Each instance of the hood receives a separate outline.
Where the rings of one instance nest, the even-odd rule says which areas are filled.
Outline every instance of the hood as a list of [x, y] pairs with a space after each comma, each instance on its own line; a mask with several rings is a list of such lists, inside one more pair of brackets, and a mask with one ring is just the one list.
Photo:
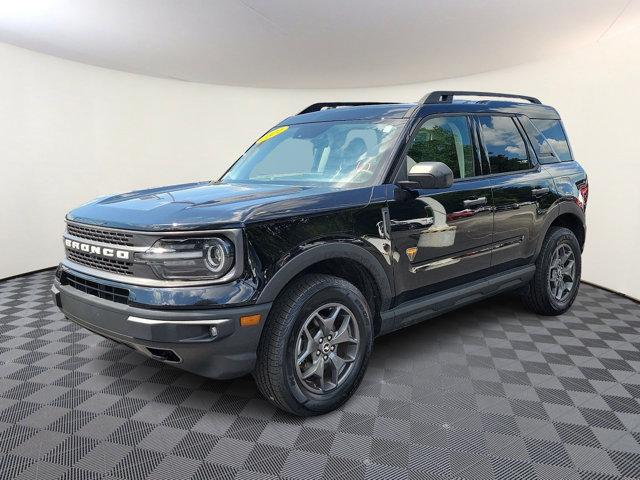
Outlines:
[[70, 220], [108, 227], [136, 230], [189, 230], [240, 226], [246, 223], [270, 220], [276, 218], [310, 214], [328, 210], [366, 206], [371, 196], [372, 187], [346, 190], [321, 186], [302, 186], [263, 184], [201, 182], [135, 191], [123, 194], [99, 198], [71, 211], [66, 218]]

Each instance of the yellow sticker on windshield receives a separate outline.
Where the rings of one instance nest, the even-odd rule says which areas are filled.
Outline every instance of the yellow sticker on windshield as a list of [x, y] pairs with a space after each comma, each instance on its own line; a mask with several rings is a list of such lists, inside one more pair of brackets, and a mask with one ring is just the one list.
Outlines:
[[260, 144], [282, 133], [288, 129], [290, 127], [286, 126], [284, 126], [272, 130], [268, 132], [256, 141], [256, 144]]

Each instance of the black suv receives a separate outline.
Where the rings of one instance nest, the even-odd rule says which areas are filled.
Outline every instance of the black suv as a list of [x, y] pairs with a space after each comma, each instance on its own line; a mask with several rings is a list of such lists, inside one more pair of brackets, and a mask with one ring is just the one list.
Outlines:
[[540, 315], [560, 315], [572, 305], [579, 287], [588, 189], [586, 173], [574, 160], [558, 112], [533, 97], [492, 93], [439, 91], [413, 104], [373, 103], [318, 103], [287, 119], [259, 138], [219, 180], [151, 189], [100, 198], [69, 212], [64, 240], [66, 256], [57, 270], [53, 291], [55, 302], [69, 319], [98, 334], [134, 348], [148, 356], [211, 378], [231, 378], [252, 372], [263, 395], [277, 406], [298, 415], [314, 415], [334, 409], [353, 393], [363, 376], [375, 337], [501, 292], [518, 289], [527, 306]]

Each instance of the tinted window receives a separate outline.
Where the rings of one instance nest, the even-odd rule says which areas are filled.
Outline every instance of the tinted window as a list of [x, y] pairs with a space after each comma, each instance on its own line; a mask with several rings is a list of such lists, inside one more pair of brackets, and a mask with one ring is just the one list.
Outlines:
[[540, 163], [544, 164], [560, 162], [560, 160], [547, 140], [527, 117], [520, 117], [521, 123], [526, 133], [530, 140]]
[[571, 161], [572, 159], [567, 139], [561, 124], [559, 120], [535, 119], [530, 119], [535, 126], [542, 134], [546, 138], [556, 154], [561, 161]]
[[480, 123], [483, 140], [488, 156], [491, 169], [491, 173], [498, 173], [523, 170], [528, 170], [531, 166], [524, 140], [511, 117], [505, 116], [479, 116], [478, 118]]
[[412, 144], [407, 153], [407, 165], [406, 174], [415, 163], [426, 162], [442, 162], [451, 168], [455, 178], [464, 178], [476, 176], [481, 174], [475, 158], [469, 123], [466, 116], [448, 116], [428, 119], [420, 128]]

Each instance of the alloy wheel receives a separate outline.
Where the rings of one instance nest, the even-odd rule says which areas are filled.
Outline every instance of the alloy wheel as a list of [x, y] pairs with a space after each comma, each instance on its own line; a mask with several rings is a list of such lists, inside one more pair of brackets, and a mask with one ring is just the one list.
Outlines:
[[345, 306], [339, 303], [328, 303], [318, 308], [306, 318], [298, 335], [295, 346], [295, 366], [297, 377], [304, 386], [313, 393], [323, 394], [335, 389], [342, 384], [353, 367], [356, 359], [360, 340], [358, 324], [353, 313]]
[[575, 256], [570, 246], [566, 244], [561, 244], [556, 249], [551, 259], [548, 277], [548, 284], [549, 290], [553, 298], [560, 302], [564, 302], [570, 295], [573, 289], [576, 280], [575, 275], [576, 269]]

